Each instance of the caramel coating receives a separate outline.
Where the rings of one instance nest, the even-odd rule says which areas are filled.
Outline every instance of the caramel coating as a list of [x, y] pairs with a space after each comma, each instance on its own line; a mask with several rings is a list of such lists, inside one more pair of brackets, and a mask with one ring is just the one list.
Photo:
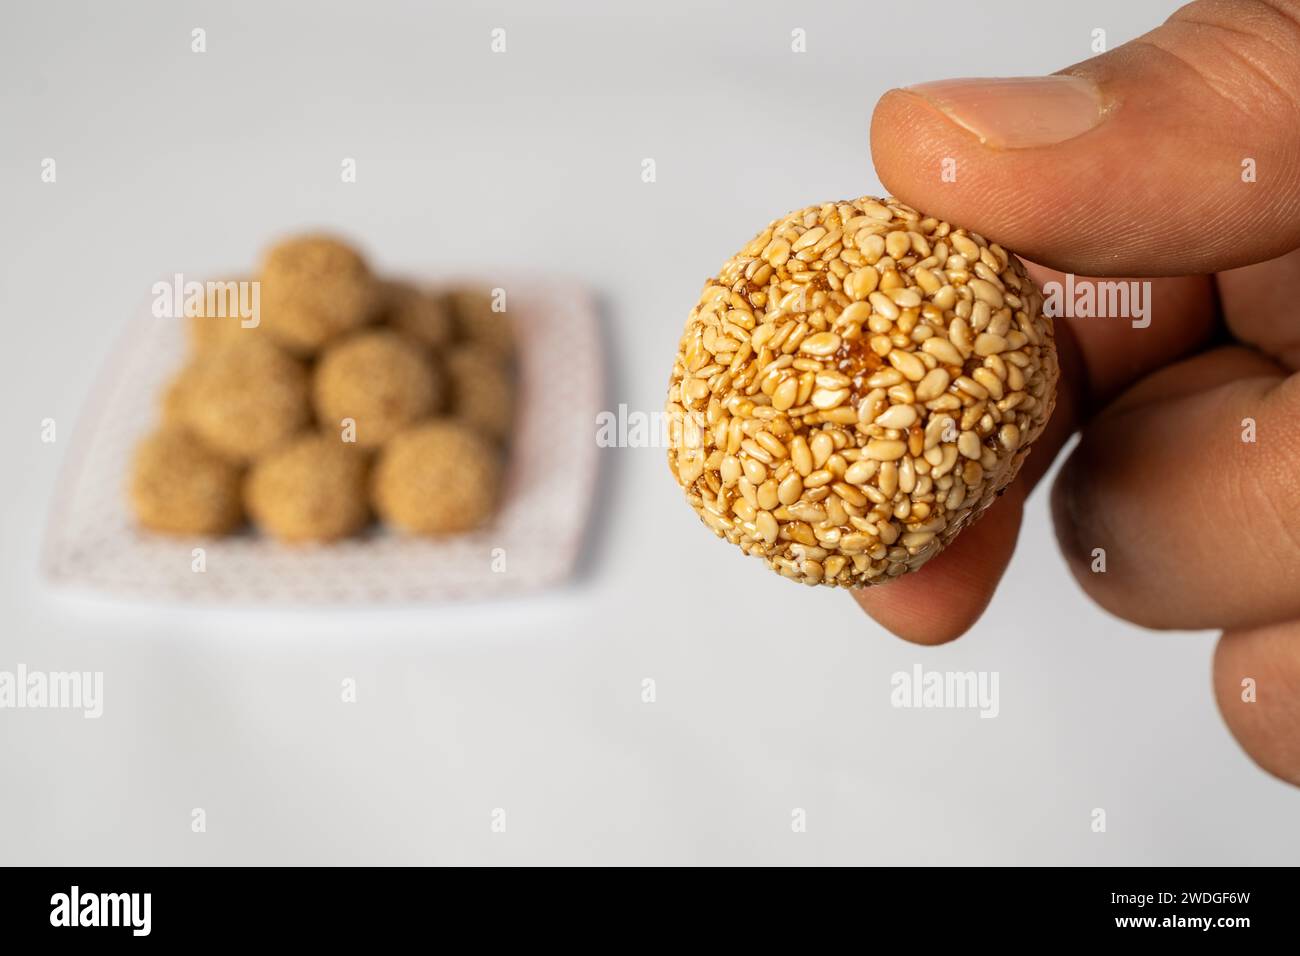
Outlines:
[[451, 407], [454, 415], [480, 429], [499, 442], [506, 438], [512, 425], [514, 412], [514, 383], [510, 368], [495, 352], [485, 346], [472, 344], [458, 347], [448, 355], [445, 362], [451, 385]]
[[306, 372], [300, 363], [261, 337], [252, 337], [208, 350], [199, 356], [186, 374], [179, 411], [181, 420], [213, 449], [237, 461], [247, 461], [268, 451], [307, 425], [310, 419]]
[[312, 355], [333, 338], [367, 324], [375, 318], [380, 299], [378, 287], [361, 255], [350, 246], [331, 237], [308, 235], [286, 240], [272, 247], [266, 255], [260, 277], [262, 322], [268, 334], [296, 355]]
[[244, 484], [244, 501], [250, 516], [258, 528], [285, 542], [330, 541], [348, 536], [360, 530], [369, 520], [368, 487], [369, 460], [365, 451], [334, 438], [309, 433], [300, 437], [255, 463]]
[[151, 530], [174, 534], [223, 534], [236, 529], [242, 522], [239, 467], [212, 451], [189, 432], [176, 426], [164, 426], [141, 442], [135, 453], [129, 485], [129, 500], [139, 524]]
[[409, 425], [437, 410], [442, 405], [442, 385], [440, 377], [426, 357], [401, 335], [387, 330], [372, 330], [353, 336], [327, 350], [319, 361], [313, 377], [312, 390], [315, 409], [323, 427], [328, 430], [339, 429], [344, 418], [354, 420], [356, 443], [365, 448], [378, 447]]
[[451, 420], [437, 420], [400, 434], [385, 447], [376, 466], [372, 482], [372, 501], [382, 520], [407, 532], [433, 535], [465, 531], [479, 527], [491, 517], [497, 500], [501, 478], [501, 464], [497, 451], [471, 427]]

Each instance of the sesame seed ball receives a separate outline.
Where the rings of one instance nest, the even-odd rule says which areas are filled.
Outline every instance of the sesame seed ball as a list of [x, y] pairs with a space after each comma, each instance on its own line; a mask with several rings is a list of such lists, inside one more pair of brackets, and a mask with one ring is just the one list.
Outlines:
[[[247, 278], [217, 280], [220, 284], [205, 288], [204, 314], [189, 316], [187, 320], [188, 337], [191, 351], [198, 352], [218, 345], [241, 341], [243, 337], [260, 334], [262, 328], [260, 317], [260, 300], [256, 325], [244, 326], [245, 317], [238, 312], [244, 303], [240, 296], [239, 289], [242, 283], [250, 282]], [[251, 315], [246, 321], [252, 321]]]
[[244, 487], [244, 498], [248, 513], [257, 526], [278, 539], [288, 542], [331, 541], [351, 535], [365, 526], [369, 519], [368, 487], [369, 457], [366, 452], [337, 438], [307, 433], [261, 459], [252, 466]]
[[273, 246], [265, 256], [261, 273], [261, 322], [278, 343], [296, 354], [304, 356], [313, 354], [332, 338], [369, 323], [375, 316], [380, 300], [378, 290], [365, 261], [355, 249], [332, 237], [308, 235], [290, 239]]
[[159, 408], [163, 423], [178, 425], [183, 423], [184, 419], [187, 390], [191, 375], [191, 370], [187, 366], [171, 378], [165, 386], [159, 397]]
[[259, 336], [243, 339], [201, 352], [185, 374], [180, 415], [183, 422], [216, 451], [238, 461], [247, 461], [272, 449], [310, 423], [306, 370], [297, 360]]
[[1013, 479], [1053, 409], [1058, 369], [1051, 322], [1042, 314], [1042, 296], [1016, 257], [983, 237], [922, 214], [894, 199], [863, 198], [801, 209], [771, 223], [711, 278], [691, 312], [672, 371], [666, 409], [670, 423], [669, 467], [704, 524], [787, 578], [809, 584], [856, 587], [882, 582], [924, 565], [982, 512]]
[[242, 522], [239, 467], [211, 450], [184, 428], [169, 425], [163, 427], [142, 441], [135, 451], [129, 485], [129, 500], [139, 524], [151, 530], [175, 534], [222, 534], [235, 530]]
[[383, 329], [358, 333], [327, 349], [318, 362], [312, 381], [313, 402], [322, 427], [328, 430], [339, 430], [343, 418], [355, 421], [355, 442], [363, 448], [377, 448], [409, 425], [437, 410], [442, 403], [442, 385], [438, 374], [426, 356], [408, 338]]
[[448, 297], [459, 338], [464, 342], [478, 344], [493, 351], [504, 358], [510, 357], [514, 351], [514, 331], [507, 312], [493, 310], [493, 295], [487, 289], [471, 288], [460, 288], [451, 291]]
[[501, 441], [507, 437], [513, 420], [514, 390], [513, 380], [509, 366], [492, 350], [483, 346], [470, 344], [457, 347], [446, 356], [445, 363], [451, 386], [451, 408], [454, 415], [479, 429], [494, 440]]
[[455, 327], [449, 307], [442, 297], [402, 282], [391, 281], [383, 283], [384, 307], [384, 318], [389, 326], [408, 335], [426, 347], [436, 351], [441, 349], [451, 342], [455, 335]]
[[472, 530], [486, 522], [494, 511], [501, 479], [501, 466], [497, 450], [472, 427], [453, 420], [436, 420], [396, 436], [382, 451], [372, 479], [372, 502], [383, 521], [411, 533], [434, 535]]

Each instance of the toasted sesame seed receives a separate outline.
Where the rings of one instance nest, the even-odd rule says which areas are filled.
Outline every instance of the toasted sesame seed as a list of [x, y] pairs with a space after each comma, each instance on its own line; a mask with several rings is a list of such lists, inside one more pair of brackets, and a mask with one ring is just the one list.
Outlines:
[[968, 286], [972, 291], [978, 301], [988, 304], [992, 308], [1001, 308], [1004, 302], [1001, 290], [991, 282], [981, 278], [974, 278], [969, 281]]
[[850, 392], [847, 388], [835, 389], [819, 388], [812, 391], [811, 402], [816, 409], [823, 410], [832, 409], [843, 403], [849, 396]]
[[874, 423], [885, 428], [896, 429], [907, 429], [919, 418], [914, 406], [902, 404], [904, 405], [894, 405], [876, 418]]
[[971, 372], [971, 377], [988, 391], [990, 397], [996, 400], [1003, 398], [1003, 388], [1001, 380], [990, 369], [981, 367]]
[[917, 357], [915, 353], [898, 350], [894, 350], [889, 353], [889, 362], [909, 380], [915, 382], [921, 381], [926, 374], [927, 370], [923, 362]]
[[886, 251], [889, 256], [896, 260], [901, 258], [911, 250], [911, 241], [907, 232], [895, 231], [887, 234], [885, 238]]
[[796, 376], [787, 376], [774, 390], [772, 396], [772, 407], [780, 411], [785, 411], [794, 405], [798, 395], [799, 381]]
[[907, 446], [903, 441], [886, 439], [870, 439], [863, 453], [867, 458], [879, 461], [892, 461], [902, 457], [907, 451]]
[[773, 459], [781, 459], [787, 457], [787, 452], [783, 443], [769, 432], [765, 431], [760, 431], [755, 436], [755, 441], [771, 455]]
[[853, 484], [864, 484], [872, 478], [879, 466], [877, 461], [869, 459], [860, 459], [848, 467], [844, 475], [845, 480]]
[[896, 320], [900, 314], [900, 309], [885, 291], [875, 291], [868, 298], [874, 312], [891, 321]]
[[921, 344], [922, 351], [933, 356], [938, 360], [948, 365], [960, 366], [963, 361], [962, 355], [950, 341], [941, 337], [931, 337]]
[[915, 388], [915, 399], [920, 402], [929, 402], [943, 394], [950, 382], [950, 375], [945, 369], [936, 368], [927, 372]]
[[801, 435], [796, 435], [791, 441], [791, 452], [792, 462], [798, 474], [805, 477], [813, 470], [813, 459], [805, 438]]
[[800, 351], [810, 356], [825, 357], [831, 355], [839, 349], [842, 341], [839, 335], [832, 332], [821, 332], [806, 337], [799, 346]]
[[959, 376], [954, 381], [955, 386], [968, 395], [980, 400], [987, 399], [989, 396], [986, 389], [974, 380], [966, 376]]

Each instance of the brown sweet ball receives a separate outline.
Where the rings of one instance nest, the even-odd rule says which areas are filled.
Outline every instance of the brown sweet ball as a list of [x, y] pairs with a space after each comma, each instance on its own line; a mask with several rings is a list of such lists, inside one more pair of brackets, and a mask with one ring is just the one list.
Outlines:
[[388, 281], [383, 284], [384, 309], [382, 315], [389, 326], [408, 335], [428, 348], [437, 351], [449, 344], [455, 336], [455, 328], [449, 306], [443, 297], [404, 282]]
[[285, 542], [332, 541], [354, 534], [364, 527], [369, 519], [368, 486], [369, 459], [365, 451], [333, 437], [310, 434], [300, 437], [260, 459], [252, 466], [244, 485], [244, 500], [249, 515], [258, 528]]
[[211, 450], [184, 428], [164, 426], [141, 442], [135, 453], [129, 485], [129, 500], [137, 520], [144, 528], [174, 534], [223, 534], [235, 530], [242, 522], [239, 467]]
[[255, 301], [250, 294], [250, 279], [239, 278], [228, 280], [220, 280], [206, 285], [203, 312], [199, 315], [192, 315], [187, 318], [187, 329], [191, 350], [197, 352], [218, 345], [242, 341], [244, 337], [258, 334], [262, 328], [260, 291]]
[[502, 468], [497, 450], [473, 428], [454, 420], [432, 421], [395, 437], [381, 452], [372, 480], [372, 502], [383, 521], [408, 532], [433, 535], [466, 531], [479, 527], [491, 518], [498, 496]]
[[334, 337], [367, 324], [374, 318], [380, 301], [378, 288], [365, 261], [358, 252], [343, 242], [328, 236], [308, 235], [286, 240], [272, 247], [265, 256], [261, 274], [261, 320], [269, 334], [284, 347], [299, 355], [312, 355]]
[[514, 383], [510, 368], [494, 351], [481, 345], [467, 344], [455, 348], [446, 356], [445, 365], [450, 380], [451, 406], [452, 413], [497, 441], [503, 441], [508, 435], [513, 421], [514, 405]]
[[188, 366], [172, 378], [165, 386], [159, 398], [159, 405], [162, 420], [164, 424], [179, 424], [183, 422], [187, 390], [191, 375]]
[[357, 334], [327, 349], [316, 366], [312, 386], [313, 401], [321, 426], [328, 431], [339, 433], [346, 418], [355, 423], [355, 442], [362, 447], [377, 448], [409, 425], [439, 409], [442, 403], [442, 384], [438, 373], [424, 354], [407, 338], [391, 331], [380, 329]]
[[805, 208], [770, 223], [708, 282], [688, 321], [672, 371], [666, 409], [670, 423], [669, 466], [693, 508], [713, 531], [785, 576], [804, 583], [854, 587], [882, 582], [922, 566], [978, 516], [1013, 479], [1053, 409], [1058, 368], [1051, 321], [1042, 314], [1042, 297], [1016, 256], [981, 237], [893, 201], [865, 198]]
[[493, 291], [480, 288], [459, 288], [451, 290], [448, 296], [458, 335], [462, 341], [480, 345], [503, 357], [511, 357], [515, 347], [513, 327], [507, 311], [494, 311], [495, 300]]
[[270, 450], [309, 424], [308, 377], [301, 363], [263, 338], [253, 337], [203, 351], [186, 372], [181, 418], [190, 429], [215, 450], [237, 461], [247, 461]]

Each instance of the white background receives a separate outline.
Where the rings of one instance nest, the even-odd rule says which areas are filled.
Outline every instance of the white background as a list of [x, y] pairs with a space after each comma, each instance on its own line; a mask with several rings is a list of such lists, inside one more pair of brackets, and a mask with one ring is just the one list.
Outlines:
[[[195, 611], [61, 595], [41, 583], [36, 564], [51, 492], [89, 387], [120, 324], [138, 311], [158, 277], [246, 269], [269, 238], [303, 226], [328, 226], [355, 238], [387, 269], [507, 267], [580, 278], [602, 297], [610, 376], [607, 405], [659, 410], [676, 341], [702, 281], [768, 219], [808, 203], [878, 191], [866, 140], [871, 106], [884, 89], [943, 76], [1046, 72], [1087, 57], [1096, 26], [1116, 45], [1158, 24], [1173, 3], [659, 4], [567, 6], [544, 15], [541, 4], [200, 4], [7, 3], [0, 32], [0, 269], [4, 319], [0, 669], [103, 670], [105, 715], [95, 722], [68, 711], [0, 711], [0, 863], [1293, 863], [1300, 861], [1299, 794], [1259, 771], [1239, 750], [1218, 718], [1208, 683], [1213, 634], [1148, 634], [1112, 620], [1084, 600], [1055, 551], [1042, 493], [1031, 502], [1019, 552], [988, 615], [963, 641], [938, 649], [913, 648], [885, 634], [844, 594], [789, 585], [711, 537], [683, 502], [658, 449], [607, 449], [582, 575], [562, 590], [493, 605], [336, 612]], [[919, 662], [927, 668], [1000, 672], [1001, 716], [890, 707], [890, 674]], [[491, 28], [507, 28], [507, 54], [489, 53]], [[340, 183], [342, 158], [357, 159], [358, 183]], [[40, 182], [42, 158], [57, 159], [57, 184]], [[43, 418], [57, 419], [59, 441], [40, 443]], [[339, 702], [343, 679], [358, 681], [358, 703]], [[208, 52], [190, 52], [192, 28], [206, 28]], [[789, 51], [793, 28], [807, 30], [807, 54]], [[1090, 832], [1092, 809], [1107, 810], [1108, 833]], [[194, 807], [207, 811], [207, 833], [190, 832]], [[657, 161], [658, 182], [640, 181], [644, 157]], [[791, 832], [792, 809], [807, 811], [807, 833]], [[657, 703], [640, 701], [645, 677], [657, 681]], [[496, 807], [507, 810], [505, 834], [489, 828]]]

